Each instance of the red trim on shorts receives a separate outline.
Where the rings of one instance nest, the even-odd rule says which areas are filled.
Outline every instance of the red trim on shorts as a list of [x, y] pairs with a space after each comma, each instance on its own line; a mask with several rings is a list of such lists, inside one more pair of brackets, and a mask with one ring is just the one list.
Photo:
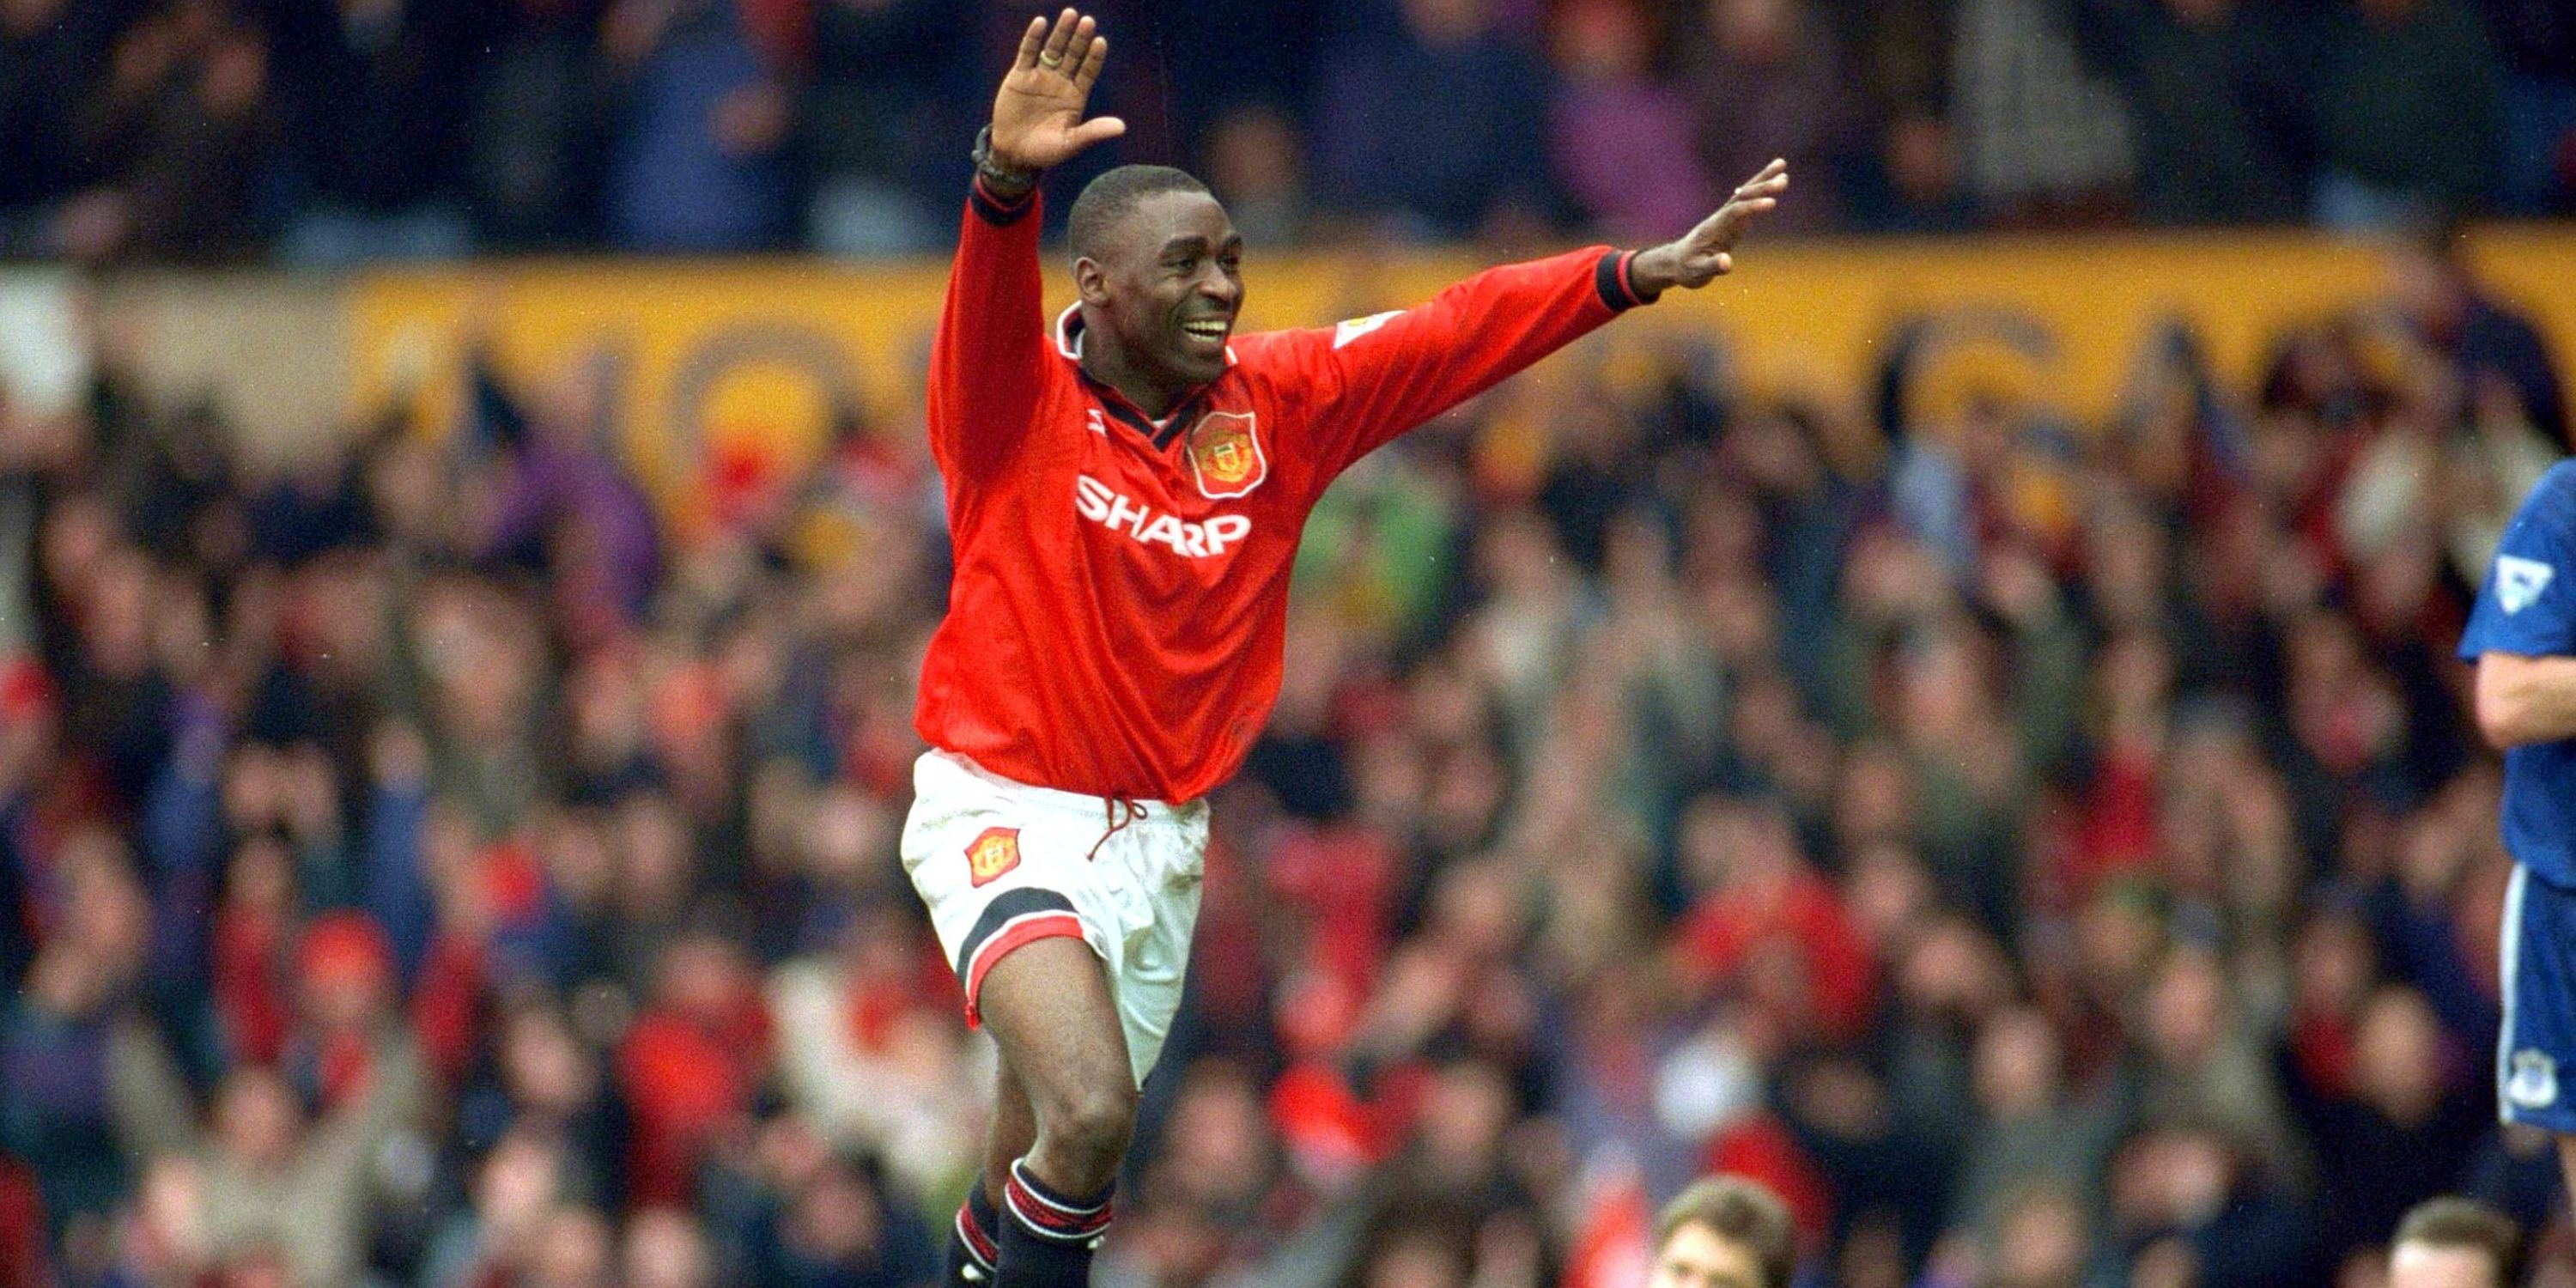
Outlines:
[[1084, 940], [1083, 930], [1079, 918], [1070, 913], [1046, 912], [1030, 915], [1007, 924], [978, 947], [970, 963], [965, 984], [967, 1022], [970, 1028], [981, 1027], [977, 1002], [984, 977], [994, 963], [1015, 949], [1044, 938], [1063, 937]]

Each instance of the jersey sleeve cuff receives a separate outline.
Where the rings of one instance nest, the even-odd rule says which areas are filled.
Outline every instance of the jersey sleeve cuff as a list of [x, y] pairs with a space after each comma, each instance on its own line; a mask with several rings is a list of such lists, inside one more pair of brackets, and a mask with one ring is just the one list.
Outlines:
[[1633, 283], [1631, 267], [1636, 251], [1604, 250], [1596, 262], [1594, 276], [1596, 290], [1605, 305], [1614, 313], [1652, 302], [1652, 298], [1639, 293]]
[[972, 180], [969, 207], [985, 221], [997, 227], [1006, 227], [1024, 218], [1036, 208], [1038, 190], [1034, 186], [1014, 199], [1004, 199], [989, 188], [980, 174]]

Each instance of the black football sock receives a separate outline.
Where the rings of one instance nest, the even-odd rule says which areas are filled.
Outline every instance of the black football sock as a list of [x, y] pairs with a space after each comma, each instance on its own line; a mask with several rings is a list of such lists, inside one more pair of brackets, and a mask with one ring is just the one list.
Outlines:
[[1110, 1222], [1111, 1209], [1108, 1191], [1082, 1199], [1056, 1193], [1034, 1178], [1023, 1159], [1013, 1163], [1003, 1205], [996, 1288], [1087, 1288], [1094, 1247]]
[[986, 1193], [980, 1176], [973, 1184], [952, 1225], [943, 1282], [949, 1288], [979, 1288], [994, 1281], [999, 1251], [999, 1214]]

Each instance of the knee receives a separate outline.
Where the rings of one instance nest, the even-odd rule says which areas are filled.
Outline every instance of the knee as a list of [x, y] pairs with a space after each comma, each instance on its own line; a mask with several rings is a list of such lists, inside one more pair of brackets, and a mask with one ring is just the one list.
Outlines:
[[1070, 1089], [1040, 1108], [1040, 1133], [1050, 1145], [1079, 1160], [1087, 1171], [1113, 1174], [1132, 1137], [1138, 1102], [1137, 1090], [1123, 1078], [1114, 1083]]

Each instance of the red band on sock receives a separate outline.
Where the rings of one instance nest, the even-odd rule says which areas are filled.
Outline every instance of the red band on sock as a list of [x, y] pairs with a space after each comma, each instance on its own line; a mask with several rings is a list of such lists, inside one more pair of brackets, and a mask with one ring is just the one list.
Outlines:
[[969, 1203], [961, 1205], [956, 1217], [956, 1227], [962, 1244], [970, 1256], [989, 1274], [995, 1270], [999, 1252], [995, 1239], [978, 1226]]
[[1005, 1205], [1011, 1215], [1032, 1232], [1050, 1239], [1067, 1242], [1086, 1241], [1100, 1234], [1110, 1224], [1111, 1206], [1105, 1197], [1096, 1206], [1077, 1207], [1045, 1195], [1025, 1181], [1017, 1164], [1004, 1192]]

